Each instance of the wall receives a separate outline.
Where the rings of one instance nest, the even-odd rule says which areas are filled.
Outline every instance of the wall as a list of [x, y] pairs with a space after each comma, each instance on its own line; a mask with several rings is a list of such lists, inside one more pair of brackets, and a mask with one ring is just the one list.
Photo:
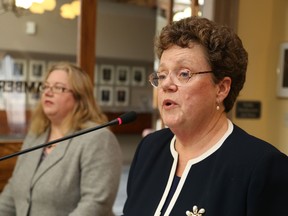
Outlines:
[[97, 17], [97, 35], [96, 48], [97, 56], [115, 58], [123, 58], [154, 62], [153, 42], [155, 33], [156, 17], [156, 10], [137, 6], [111, 3], [103, 3], [98, 6], [99, 13]]
[[267, 0], [263, 1], [259, 0], [252, 1], [248, 0], [241, 0], [239, 7], [239, 14], [238, 33], [242, 40], [249, 54], [249, 63], [247, 75], [247, 80], [243, 90], [240, 94], [238, 100], [250, 100], [261, 101], [262, 107], [261, 114], [261, 118], [252, 120], [244, 119], [237, 119], [233, 114], [233, 121], [238, 125], [246, 130], [250, 133], [267, 141], [272, 143], [281, 150], [288, 154], [288, 125], [285, 121], [285, 116], [287, 122], [288, 104], [288, 99], [278, 98], [276, 95], [276, 85], [277, 75], [276, 71], [278, 63], [280, 45], [284, 40], [288, 41], [287, 25], [288, 3], [286, 0]]
[[[153, 40], [155, 29], [155, 10], [142, 7], [99, 1], [98, 6], [96, 33], [96, 53], [97, 57], [137, 60], [153, 62]], [[1, 35], [0, 46], [0, 50], [15, 50], [37, 52], [43, 52], [55, 54], [76, 54], [77, 46], [77, 19], [71, 20], [62, 19], [59, 14], [59, 8], [65, 0], [58, 0], [57, 7], [53, 12], [47, 12], [42, 15], [26, 15], [21, 17], [17, 17], [10, 12], [0, 15], [0, 29]], [[37, 27], [37, 31], [35, 35], [27, 35], [25, 32], [27, 21], [32, 21], [36, 23]]]

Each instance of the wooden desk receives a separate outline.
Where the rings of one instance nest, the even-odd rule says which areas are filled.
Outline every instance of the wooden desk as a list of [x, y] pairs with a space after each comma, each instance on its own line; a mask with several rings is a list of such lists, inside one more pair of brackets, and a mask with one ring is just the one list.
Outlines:
[[[0, 161], [0, 193], [3, 189], [3, 188], [12, 174], [17, 158], [18, 157], [14, 157], [6, 160]], [[0, 140], [0, 157], [20, 151], [22, 144], [22, 140]]]

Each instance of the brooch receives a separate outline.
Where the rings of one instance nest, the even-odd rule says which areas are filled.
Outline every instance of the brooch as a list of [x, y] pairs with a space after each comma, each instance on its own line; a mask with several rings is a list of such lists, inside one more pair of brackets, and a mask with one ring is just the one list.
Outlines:
[[205, 209], [203, 208], [199, 209], [199, 210], [198, 212], [198, 207], [197, 206], [193, 206], [192, 212], [190, 211], [186, 211], [186, 215], [189, 216], [203, 216], [201, 215], [205, 213]]

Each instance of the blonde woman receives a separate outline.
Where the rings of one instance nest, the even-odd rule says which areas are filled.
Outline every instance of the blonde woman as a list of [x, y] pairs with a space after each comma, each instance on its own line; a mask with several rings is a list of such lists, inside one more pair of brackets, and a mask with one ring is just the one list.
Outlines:
[[[11, 179], [0, 196], [0, 208], [1, 216], [77, 216], [108, 216], [113, 215], [112, 208], [117, 192], [121, 171], [121, 151], [117, 139], [109, 129], [103, 128], [45, 148], [25, 154], [19, 157]], [[87, 74], [78, 67], [72, 64], [63, 62], [53, 65], [49, 70], [42, 84], [41, 93], [41, 99], [33, 114], [29, 132], [24, 141], [23, 145], [24, 149], [63, 137], [79, 130], [95, 126], [107, 121], [106, 116], [102, 113], [97, 105], [93, 96], [93, 86]]]

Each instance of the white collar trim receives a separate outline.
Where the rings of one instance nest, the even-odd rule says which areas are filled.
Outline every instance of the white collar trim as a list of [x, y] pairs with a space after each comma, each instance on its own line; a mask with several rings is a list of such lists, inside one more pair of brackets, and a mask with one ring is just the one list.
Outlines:
[[[189, 160], [181, 177], [180, 181], [174, 194], [167, 208], [164, 216], [169, 216], [170, 213], [181, 191], [186, 179], [192, 165], [197, 163], [203, 160], [208, 157], [219, 149], [227, 138], [232, 132], [234, 127], [231, 121], [228, 118], [228, 128], [227, 130], [220, 140], [213, 146], [201, 155], [196, 158]], [[160, 202], [158, 206], [154, 215], [154, 216], [158, 216], [161, 215], [161, 210], [166, 200], [172, 184], [175, 174], [177, 166], [178, 160], [178, 154], [176, 150], [175, 151], [175, 146], [176, 136], [174, 136], [171, 141], [170, 143], [170, 147], [171, 153], [174, 159], [173, 165], [172, 165], [169, 178], [164, 192]]]

